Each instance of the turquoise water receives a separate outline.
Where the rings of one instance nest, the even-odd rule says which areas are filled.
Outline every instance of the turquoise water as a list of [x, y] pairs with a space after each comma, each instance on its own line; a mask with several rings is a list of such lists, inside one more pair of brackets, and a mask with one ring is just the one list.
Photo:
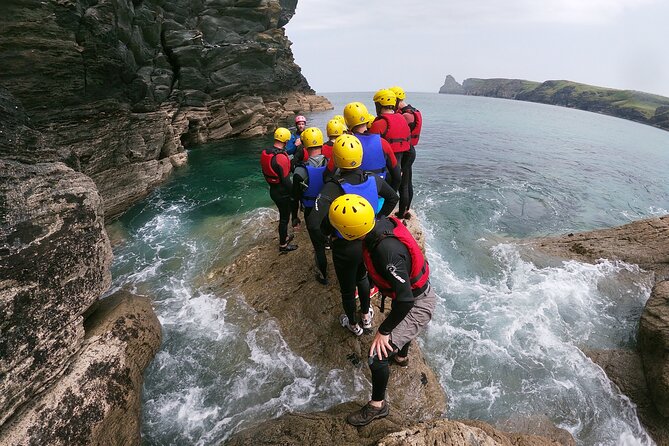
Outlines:
[[[579, 444], [652, 444], [637, 419], [633, 405], [616, 390], [580, 349], [633, 346], [638, 317], [649, 294], [650, 278], [633, 266], [607, 261], [595, 265], [535, 259], [533, 263], [520, 257], [518, 245], [527, 237], [600, 228], [667, 213], [669, 196], [666, 168], [669, 163], [669, 133], [619, 119], [564, 108], [495, 99], [431, 94], [410, 94], [411, 102], [423, 111], [426, 121], [414, 168], [415, 210], [425, 224], [433, 281], [440, 297], [437, 313], [421, 343], [450, 398], [448, 418], [478, 418], [492, 423], [509, 415], [544, 415], [573, 434]], [[367, 398], [370, 386], [364, 376], [348, 370], [318, 370], [289, 349], [271, 319], [250, 309], [233, 289], [219, 296], [203, 285], [210, 267], [231, 262], [264, 232], [275, 231], [276, 214], [258, 167], [257, 154], [269, 139], [233, 140], [190, 150], [188, 167], [176, 171], [171, 180], [110, 227], [115, 235], [114, 285], [152, 296], [164, 331], [164, 345], [147, 371], [143, 397], [143, 440], [145, 444], [217, 444], [239, 429], [292, 410], [321, 410], [339, 402]], [[320, 127], [349, 100], [362, 100], [370, 106], [371, 93], [329, 95], [336, 111], [309, 116]]]

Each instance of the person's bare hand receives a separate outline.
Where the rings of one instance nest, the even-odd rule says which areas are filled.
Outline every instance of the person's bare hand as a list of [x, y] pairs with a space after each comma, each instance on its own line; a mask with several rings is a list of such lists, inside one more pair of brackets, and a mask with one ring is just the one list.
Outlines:
[[380, 360], [388, 357], [393, 350], [393, 349], [389, 341], [390, 335], [384, 335], [377, 331], [377, 332], [371, 345], [369, 353], [370, 357], [374, 356], [375, 353]]

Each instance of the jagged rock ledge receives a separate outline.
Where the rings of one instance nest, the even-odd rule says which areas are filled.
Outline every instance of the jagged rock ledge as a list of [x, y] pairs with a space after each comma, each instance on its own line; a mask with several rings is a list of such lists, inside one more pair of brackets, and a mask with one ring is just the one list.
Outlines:
[[[446, 396], [435, 373], [424, 358], [418, 345], [414, 343], [410, 351], [410, 366], [406, 368], [392, 367], [387, 397], [391, 405], [391, 416], [359, 429], [348, 425], [344, 417], [368, 400], [370, 388], [366, 389], [358, 402], [344, 403], [318, 413], [290, 413], [239, 432], [227, 441], [229, 445], [261, 444], [266, 445], [322, 445], [341, 444], [360, 445], [377, 444], [396, 445], [402, 444], [431, 445], [438, 439], [453, 445], [479, 444], [500, 445], [574, 445], [573, 437], [546, 420], [523, 422], [507, 425], [515, 434], [506, 433], [482, 422], [466, 420], [460, 422], [441, 420], [446, 410]], [[275, 319], [280, 327], [282, 337], [293, 351], [312, 365], [324, 370], [339, 370], [346, 373], [363, 375], [368, 381], [370, 376], [366, 358], [374, 332], [384, 317], [378, 307], [378, 299], [373, 300], [376, 310], [374, 329], [356, 338], [338, 324], [338, 317], [342, 312], [340, 295], [331, 260], [329, 266], [330, 285], [325, 287], [316, 282], [313, 269], [302, 260], [312, 258], [310, 241], [305, 231], [298, 232], [295, 239], [299, 246], [298, 251], [285, 255], [278, 254], [275, 222], [266, 221], [255, 247], [229, 265], [213, 268], [207, 275], [207, 285], [213, 294], [222, 295], [231, 288], [239, 290], [254, 309]], [[409, 227], [421, 245], [423, 238], [418, 219], [409, 220]], [[267, 286], [267, 271], [273, 271], [271, 288]]]
[[591, 359], [602, 367], [609, 377], [637, 406], [640, 419], [655, 441], [661, 445], [669, 445], [669, 215], [638, 221], [618, 227], [581, 233], [572, 233], [557, 237], [542, 237], [525, 244], [526, 256], [533, 257], [538, 251], [559, 258], [567, 258], [592, 263], [600, 259], [619, 260], [637, 265], [653, 273], [655, 284], [641, 316], [637, 338], [637, 347], [635, 351], [623, 350], [591, 350], [585, 352]]

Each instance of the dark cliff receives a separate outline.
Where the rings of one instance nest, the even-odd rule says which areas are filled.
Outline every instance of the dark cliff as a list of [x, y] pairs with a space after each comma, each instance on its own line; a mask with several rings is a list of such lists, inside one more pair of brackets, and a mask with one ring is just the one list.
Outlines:
[[3, 5], [0, 19], [0, 82], [24, 108], [29, 128], [37, 131], [50, 143], [34, 149], [19, 151], [10, 140], [8, 146], [0, 149], [0, 157], [25, 162], [61, 162], [93, 178], [103, 199], [106, 216], [110, 217], [122, 211], [166, 178], [172, 167], [185, 163], [184, 145], [229, 137], [258, 135], [295, 112], [304, 112], [329, 107], [326, 99], [316, 97], [295, 63], [283, 27], [295, 12], [296, 0], [56, 0], [38, 2], [31, 0], [13, 0]]
[[0, 266], [0, 445], [139, 444], [140, 395], [144, 370], [160, 346], [161, 330], [150, 300], [121, 291], [100, 301], [111, 282], [110, 265], [112, 254], [104, 220], [127, 209], [186, 161], [185, 145], [228, 137], [260, 134], [294, 113], [330, 107], [326, 99], [315, 96], [293, 60], [290, 45], [281, 27], [294, 15], [296, 0], [7, 0], [0, 4]]
[[550, 80], [542, 83], [517, 79], [481, 79], [471, 78], [464, 81], [461, 87], [461, 91], [457, 88], [459, 84], [450, 76], [452, 82], [447, 81], [440, 89], [439, 93], [458, 94], [513, 99], [567, 107], [609, 115], [650, 125], [669, 130], [669, 98], [631, 90], [621, 90], [599, 87], [562, 80]]

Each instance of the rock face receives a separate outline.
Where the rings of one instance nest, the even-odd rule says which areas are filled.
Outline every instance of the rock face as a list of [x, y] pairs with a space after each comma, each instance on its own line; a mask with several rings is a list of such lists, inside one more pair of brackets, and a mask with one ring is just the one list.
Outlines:
[[465, 94], [465, 91], [462, 85], [457, 82], [451, 75], [447, 75], [444, 82], [444, 85], [440, 88], [439, 93], [444, 94]]
[[642, 358], [650, 392], [653, 400], [659, 412], [669, 421], [669, 280], [660, 283], [655, 286], [647, 303], [640, 322], [638, 337], [638, 348]]
[[638, 221], [614, 228], [567, 235], [553, 238], [538, 238], [526, 245], [530, 248], [558, 257], [575, 259], [591, 263], [601, 258], [614, 259], [637, 264], [643, 268], [654, 272], [655, 282], [651, 295], [642, 314], [637, 339], [637, 352], [616, 351], [602, 351], [588, 352], [589, 356], [602, 367], [623, 392], [639, 407], [640, 418], [656, 442], [665, 445], [669, 443], [669, 360], [669, 216]]
[[549, 104], [605, 114], [646, 124], [669, 130], [669, 98], [631, 90], [619, 90], [594, 86], [563, 80], [550, 80], [542, 83], [517, 79], [486, 79], [470, 78], [465, 80], [461, 86], [449, 75], [438, 93], [460, 94], [512, 99]]
[[131, 445], [140, 443], [140, 391], [143, 381], [143, 372], [159, 348], [161, 337], [160, 325], [148, 299], [135, 296], [125, 292], [120, 292], [105, 299], [97, 310], [86, 320], [85, 333], [80, 352], [67, 365], [67, 370], [54, 386], [47, 389], [39, 398], [30, 402], [0, 433], [0, 444], [22, 445], [39, 444], [59, 445], [86, 444], [106, 444]]
[[10, 161], [0, 161], [0, 194], [3, 218], [0, 239], [0, 301], [3, 316], [1, 324], [0, 353], [3, 383], [0, 395], [0, 423], [6, 421], [16, 408], [30, 399], [61, 373], [62, 368], [79, 349], [84, 336], [83, 314], [110, 285], [111, 249], [103, 226], [102, 203], [90, 178], [73, 171], [61, 163], [49, 163], [29, 165]]
[[40, 153], [55, 153], [42, 133], [34, 129], [22, 109], [5, 88], [0, 90], [0, 315], [0, 445], [49, 444], [139, 444], [139, 400], [143, 371], [160, 344], [160, 327], [148, 300], [123, 295], [107, 299], [99, 310], [95, 310], [101, 295], [110, 285], [111, 248], [104, 228], [102, 200], [91, 178], [58, 162], [36, 162]]
[[[184, 153], [184, 146], [231, 136], [250, 136], [260, 134], [294, 113], [332, 107], [326, 99], [315, 96], [294, 61], [283, 27], [295, 12], [296, 0], [248, 0], [235, 2], [224, 0], [168, 0], [102, 1], [66, 0], [38, 2], [18, 0], [5, 5], [0, 20], [0, 84], [16, 97], [29, 123], [27, 128], [39, 131], [50, 143], [31, 153], [13, 151], [12, 158], [20, 161], [45, 162], [61, 161], [93, 178], [103, 198], [107, 218], [119, 213], [162, 181]], [[32, 136], [26, 129], [17, 136], [26, 139]]]

